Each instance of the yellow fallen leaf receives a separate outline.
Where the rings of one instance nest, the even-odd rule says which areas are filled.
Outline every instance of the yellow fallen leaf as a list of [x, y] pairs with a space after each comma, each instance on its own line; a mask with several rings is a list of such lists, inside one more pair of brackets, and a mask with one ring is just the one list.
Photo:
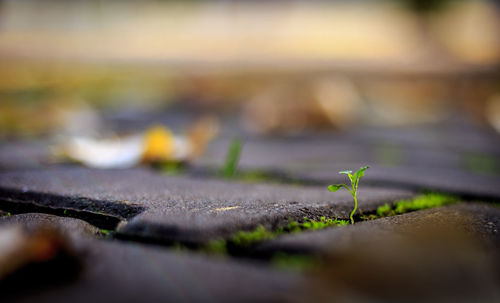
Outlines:
[[161, 125], [155, 125], [147, 130], [144, 139], [144, 144], [143, 161], [148, 162], [156, 162], [165, 161], [173, 158], [176, 148], [175, 140], [174, 136], [171, 131], [167, 128]]

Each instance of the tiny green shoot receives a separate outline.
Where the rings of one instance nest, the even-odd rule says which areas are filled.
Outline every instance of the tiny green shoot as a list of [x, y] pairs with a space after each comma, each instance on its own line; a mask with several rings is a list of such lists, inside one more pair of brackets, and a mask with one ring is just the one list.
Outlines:
[[102, 235], [106, 236], [110, 236], [115, 233], [114, 232], [113, 230], [101, 229], [100, 231]]
[[221, 171], [221, 175], [226, 178], [232, 178], [236, 173], [241, 152], [242, 147], [242, 143], [240, 139], [236, 138], [234, 139], [233, 139], [229, 147], [229, 149], [226, 157], [226, 161], [224, 166]]
[[334, 192], [338, 190], [343, 187], [348, 190], [351, 195], [353, 196], [354, 200], [354, 208], [350, 215], [351, 224], [354, 224], [353, 216], [357, 209], [358, 203], [357, 196], [357, 192], [359, 184], [360, 179], [364, 176], [365, 171], [369, 168], [369, 166], [365, 166], [356, 171], [353, 175], [351, 171], [342, 171], [338, 174], [347, 174], [351, 182], [351, 189], [345, 184], [334, 184], [328, 186], [328, 190]]

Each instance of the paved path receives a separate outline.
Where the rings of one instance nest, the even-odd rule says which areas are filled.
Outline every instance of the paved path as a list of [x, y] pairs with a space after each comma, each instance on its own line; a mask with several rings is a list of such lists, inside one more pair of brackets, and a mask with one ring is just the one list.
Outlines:
[[[146, 169], [118, 170], [96, 170], [70, 167], [30, 171], [0, 173], [0, 203], [9, 206], [24, 203], [27, 207], [34, 206], [82, 211], [97, 215], [110, 215], [126, 221], [120, 225], [119, 232], [126, 235], [184, 242], [205, 242], [212, 239], [228, 237], [240, 230], [251, 230], [262, 224], [270, 229], [286, 225], [290, 219], [317, 218], [322, 216], [347, 219], [353, 206], [352, 198], [347, 191], [335, 193], [328, 192], [326, 187], [255, 184], [243, 184], [236, 182], [178, 177], [162, 175]], [[412, 191], [366, 187], [360, 190], [360, 210], [366, 212], [374, 211], [380, 205], [400, 199], [413, 196]]]
[[[243, 170], [257, 170], [282, 176], [285, 183], [279, 184], [263, 179], [255, 183], [218, 179], [208, 174], [221, 168], [232, 135], [241, 135], [237, 129], [223, 135], [211, 145], [206, 155], [193, 164], [185, 174], [173, 176], [146, 167], [123, 170], [95, 170], [67, 164], [49, 164], [47, 147], [41, 142], [18, 142], [0, 145], [0, 241], [7, 239], [11, 229], [19, 225], [29, 234], [50, 226], [63, 235], [81, 266], [75, 277], [53, 270], [45, 272], [28, 261], [17, 271], [32, 270], [43, 278], [46, 273], [61, 275], [63, 284], [45, 285], [32, 281], [23, 283], [19, 293], [9, 288], [7, 300], [47, 302], [151, 301], [200, 302], [302, 302], [334, 300], [340, 302], [443, 302], [443, 298], [451, 302], [470, 301], [494, 302], [499, 298], [500, 248], [500, 208], [493, 203], [500, 201], [500, 149], [497, 135], [471, 128], [436, 127], [401, 129], [375, 128], [289, 139], [247, 137], [240, 164]], [[466, 203], [421, 211], [312, 232], [281, 235], [275, 239], [256, 243], [243, 258], [208, 255], [192, 248], [213, 240], [228, 239], [240, 231], [252, 231], [261, 224], [270, 231], [286, 225], [291, 220], [325, 217], [347, 219], [352, 208], [352, 198], [346, 191], [328, 192], [325, 185], [346, 180], [337, 171], [356, 168], [366, 164], [372, 165], [360, 187], [360, 212], [374, 212], [380, 205], [400, 199], [413, 197], [421, 190], [435, 190], [459, 195]], [[305, 255], [306, 261], [320, 259], [323, 264], [311, 273], [277, 269], [271, 265], [277, 257], [290, 266], [294, 259]], [[8, 241], [0, 247], [0, 264], [11, 264], [10, 259], [1, 259], [9, 250], [21, 247], [16, 241]], [[29, 260], [29, 250], [21, 249], [16, 258]], [[191, 250], [178, 250], [178, 243], [190, 244]], [[6, 285], [0, 271], [0, 289]], [[300, 181], [287, 184], [286, 180]]]

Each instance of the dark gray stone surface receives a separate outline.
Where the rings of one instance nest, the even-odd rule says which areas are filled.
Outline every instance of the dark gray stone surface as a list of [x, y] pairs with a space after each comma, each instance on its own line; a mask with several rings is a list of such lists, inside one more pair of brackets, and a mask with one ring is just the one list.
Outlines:
[[[488, 145], [483, 139], [483, 145], [473, 147], [450, 143], [446, 140], [439, 145], [439, 140], [431, 140], [425, 144], [425, 140], [418, 140], [413, 145], [396, 136], [394, 142], [389, 139], [378, 141], [361, 136], [351, 138], [343, 135], [293, 139], [248, 139], [244, 145], [239, 166], [244, 170], [257, 170], [272, 171], [296, 179], [324, 185], [345, 180], [345, 176], [339, 175], [338, 172], [346, 169], [353, 170], [365, 165], [371, 166], [362, 182], [366, 184], [453, 192], [462, 195], [479, 197], [487, 199], [500, 199], [500, 188], [496, 185], [500, 183], [500, 151], [492, 147], [494, 136], [488, 137], [493, 141]], [[223, 164], [230, 140], [221, 140], [211, 146], [208, 152], [196, 165], [217, 168]]]
[[[317, 238], [312, 234], [300, 244], [304, 249], [311, 246], [322, 253], [322, 265], [311, 279], [310, 286], [316, 289], [314, 301], [323, 301], [334, 297], [336, 302], [500, 302], [500, 244], [498, 232], [500, 213], [500, 208], [477, 204], [464, 204], [424, 211], [363, 223], [357, 225], [320, 232]], [[291, 243], [289, 238], [282, 248]]]
[[288, 272], [283, 272], [269, 269], [258, 263], [217, 259], [185, 252], [174, 252], [151, 246], [130, 243], [90, 240], [86, 240], [77, 253], [82, 260], [83, 268], [75, 280], [56, 287], [47, 287], [35, 294], [28, 295], [20, 294], [10, 299], [16, 302], [156, 302], [277, 302], [290, 301], [303, 285], [303, 280], [299, 275]]
[[47, 143], [42, 141], [19, 141], [15, 142], [0, 142], [0, 171], [5, 170], [33, 169], [46, 167], [49, 163], [50, 153]]
[[438, 231], [440, 226], [458, 226], [461, 231], [479, 241], [486, 246], [500, 249], [500, 207], [488, 204], [471, 202], [413, 212], [401, 215], [369, 221], [360, 222], [353, 225], [325, 229], [320, 231], [286, 235], [270, 242], [261, 244], [256, 250], [262, 254], [271, 254], [277, 252], [317, 254], [323, 254], [338, 250], [349, 249], [354, 243], [367, 240], [374, 241], [399, 234], [403, 235], [410, 231], [433, 228]]
[[[338, 174], [338, 170], [353, 169], [366, 165], [373, 166], [362, 182], [376, 186], [389, 186], [416, 189], [426, 189], [451, 192], [467, 196], [480, 197], [484, 199], [500, 199], [500, 170], [500, 148], [498, 143], [500, 136], [491, 130], [469, 124], [448, 122], [436, 125], [420, 125], [396, 127], [367, 127], [339, 132], [314, 133], [295, 137], [256, 137], [244, 133], [236, 134], [223, 131], [220, 137], [210, 144], [206, 153], [194, 163], [193, 171], [218, 170], [223, 165], [232, 136], [240, 136], [245, 142], [241, 156], [240, 167], [245, 170], [256, 170], [273, 171], [284, 176], [323, 185], [343, 180]], [[49, 147], [47, 142], [40, 141], [3, 142], [0, 147], [0, 170], [51, 169]], [[189, 117], [183, 112], [177, 116], [172, 113], [164, 113], [167, 125], [178, 125], [180, 117]], [[222, 130], [235, 128], [234, 122], [222, 122]], [[138, 119], [144, 122], [151, 117], [138, 115]], [[163, 115], [155, 115], [150, 121], [155, 121]], [[136, 129], [143, 129], [148, 125], [143, 123]], [[124, 126], [115, 126], [119, 129]]]
[[36, 229], [42, 226], [44, 226], [56, 229], [62, 234], [73, 237], [95, 237], [100, 235], [100, 230], [86, 222], [75, 218], [63, 217], [39, 213], [25, 213], [27, 214], [22, 214], [0, 217], [0, 228], [4, 225], [20, 225], [30, 230]]
[[[315, 218], [322, 216], [347, 218], [353, 206], [352, 198], [347, 191], [329, 192], [326, 187], [254, 184], [243, 184], [235, 182], [217, 180], [197, 179], [161, 175], [146, 169], [118, 170], [97, 170], [67, 167], [44, 170], [0, 173], [0, 203], [29, 203], [54, 208], [66, 208], [116, 216], [131, 221], [120, 226], [119, 232], [126, 235], [156, 238], [166, 240], [189, 242], [203, 242], [215, 238], [228, 236], [240, 229], [253, 229], [259, 224], [274, 227], [288, 222], [288, 218], [301, 219], [305, 216]], [[372, 211], [382, 204], [414, 195], [411, 191], [364, 187], [359, 192], [360, 207], [361, 211]]]

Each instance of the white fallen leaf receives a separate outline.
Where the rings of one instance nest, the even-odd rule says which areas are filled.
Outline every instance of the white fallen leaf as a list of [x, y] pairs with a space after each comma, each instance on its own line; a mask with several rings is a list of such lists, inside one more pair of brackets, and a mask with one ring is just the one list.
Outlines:
[[128, 168], [133, 166], [140, 162], [143, 152], [143, 136], [136, 136], [128, 138], [99, 140], [91, 138], [76, 137], [71, 139], [64, 147], [64, 154], [70, 159], [81, 163], [87, 166], [97, 168]]

